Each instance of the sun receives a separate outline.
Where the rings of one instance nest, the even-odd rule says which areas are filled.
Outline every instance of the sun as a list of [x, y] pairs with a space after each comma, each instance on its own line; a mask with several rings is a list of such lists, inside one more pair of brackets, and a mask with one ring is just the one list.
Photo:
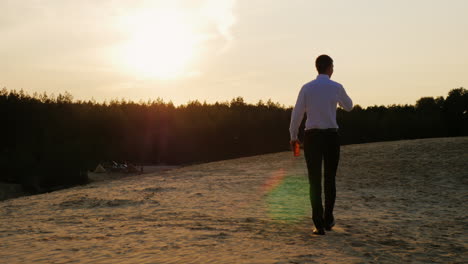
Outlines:
[[119, 49], [119, 55], [121, 63], [127, 71], [139, 78], [148, 79], [159, 79], [163, 80], [179, 78], [189, 74], [189, 66], [196, 54], [199, 41], [195, 32], [181, 10], [174, 8], [152, 9], [150, 8], [136, 13], [126, 18], [123, 24], [127, 35], [127, 39]]

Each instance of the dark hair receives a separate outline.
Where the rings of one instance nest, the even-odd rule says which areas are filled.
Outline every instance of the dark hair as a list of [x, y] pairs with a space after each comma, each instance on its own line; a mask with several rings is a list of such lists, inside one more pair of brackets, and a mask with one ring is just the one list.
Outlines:
[[328, 68], [333, 65], [333, 61], [331, 57], [327, 55], [321, 55], [317, 57], [316, 62], [315, 62], [318, 73], [321, 74], [325, 73]]

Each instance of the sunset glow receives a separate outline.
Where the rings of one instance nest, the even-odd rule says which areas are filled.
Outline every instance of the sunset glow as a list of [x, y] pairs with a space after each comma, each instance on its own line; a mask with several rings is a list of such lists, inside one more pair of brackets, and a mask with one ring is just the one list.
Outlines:
[[138, 78], [149, 79], [172, 79], [184, 76], [190, 74], [188, 67], [194, 58], [197, 52], [198, 37], [181, 11], [173, 8], [168, 9], [151, 9], [138, 12], [128, 17], [124, 23], [128, 39], [119, 49], [120, 62], [125, 69]]
[[321, 54], [329, 54], [335, 61], [335, 70], [332, 79], [342, 83], [355, 103], [364, 106], [396, 104], [413, 104], [423, 96], [445, 96], [450, 89], [468, 86], [468, 33], [468, 18], [464, 13], [468, 6], [468, 1], [454, 0], [448, 4], [443, 1], [371, 1], [367, 0], [322, 2], [295, 0], [288, 1], [184, 0], [90, 1], [37, 0], [33, 1], [0, 1], [0, 31], [2, 38], [0, 49], [0, 88], [21, 89], [31, 93], [72, 93], [75, 99], [103, 101], [118, 97], [138, 101], [160, 97], [179, 106], [192, 100], [220, 102], [241, 96], [249, 103], [271, 100], [290, 107], [295, 103], [298, 91], [302, 85], [316, 77], [314, 59]]

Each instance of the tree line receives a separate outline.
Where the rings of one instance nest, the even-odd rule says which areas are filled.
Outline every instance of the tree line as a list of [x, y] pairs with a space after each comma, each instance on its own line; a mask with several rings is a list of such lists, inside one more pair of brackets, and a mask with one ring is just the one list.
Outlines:
[[[160, 99], [138, 103], [121, 99], [104, 102], [73, 100], [72, 95], [68, 93], [50, 96], [45, 93], [29, 95], [23, 91], [8, 90], [4, 88], [0, 92], [0, 120], [2, 128], [0, 134], [2, 140], [0, 144], [0, 181], [18, 182], [31, 191], [49, 190], [58, 186], [67, 186], [87, 182], [87, 171], [95, 168], [98, 163], [111, 160], [136, 164], [186, 164], [227, 159], [289, 150], [289, 123], [292, 108], [271, 101], [248, 104], [240, 96], [229, 101], [210, 104], [193, 101], [177, 107]], [[400, 105], [361, 107], [357, 104], [350, 113], [338, 109], [337, 115], [342, 143], [349, 144], [391, 140], [468, 135], [468, 91], [462, 87], [450, 91], [447, 97], [425, 97], [418, 100], [415, 105]]]

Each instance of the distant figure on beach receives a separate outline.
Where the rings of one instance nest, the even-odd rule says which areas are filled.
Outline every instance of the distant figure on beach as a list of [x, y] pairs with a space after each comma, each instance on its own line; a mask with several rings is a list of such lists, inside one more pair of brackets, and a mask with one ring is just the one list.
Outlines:
[[[336, 191], [335, 178], [339, 161], [340, 151], [340, 147], [338, 129], [338, 125], [336, 121], [336, 113], [337, 105], [339, 105], [347, 111], [351, 110], [353, 106], [352, 100], [347, 94], [342, 85], [330, 79], [334, 70], [333, 59], [327, 55], [320, 55], [315, 62], [318, 73], [317, 78], [303, 85], [300, 91], [291, 117], [290, 128], [289, 127], [292, 147], [298, 140], [298, 131], [305, 112], [307, 116], [304, 141], [304, 152], [307, 165], [310, 188], [310, 197], [312, 209], [312, 217], [315, 227], [312, 234], [321, 235], [325, 235], [325, 230], [330, 231], [335, 224], [333, 212], [336, 195]], [[325, 211], [323, 210], [322, 199], [322, 160], [324, 164]]]

